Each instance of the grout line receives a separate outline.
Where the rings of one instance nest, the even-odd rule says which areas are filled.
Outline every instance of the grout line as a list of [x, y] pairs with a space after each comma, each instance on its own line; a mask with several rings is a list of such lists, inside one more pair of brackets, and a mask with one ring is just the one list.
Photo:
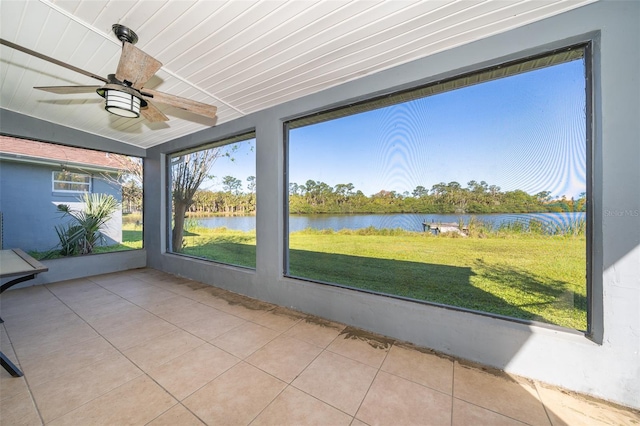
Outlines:
[[550, 425], [553, 425], [554, 423], [551, 418], [549, 410], [547, 407], [540, 394], [539, 389], [537, 382], [538, 381], [533, 381], [533, 386], [535, 390], [539, 400], [542, 405]]
[[26, 374], [24, 374], [23, 367], [21, 364], [15, 349], [15, 347], [7, 330], [3, 321], [2, 327], [5, 331], [5, 333], [13, 354], [15, 357], [16, 363], [18, 367], [23, 373], [22, 377], [24, 380], [31, 400], [42, 425], [46, 424], [45, 423], [33, 393]]
[[451, 421], [451, 425], [453, 425], [454, 413], [454, 404], [455, 384], [456, 362], [455, 360], [452, 360], [452, 368], [451, 389], [451, 415], [450, 419]]

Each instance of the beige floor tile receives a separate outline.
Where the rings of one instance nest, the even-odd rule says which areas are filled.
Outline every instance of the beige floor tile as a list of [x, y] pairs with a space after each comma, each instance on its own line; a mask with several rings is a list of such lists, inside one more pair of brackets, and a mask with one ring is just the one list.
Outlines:
[[123, 354], [144, 371], [147, 372], [152, 369], [180, 356], [185, 353], [205, 343], [204, 341], [182, 330], [176, 330], [169, 333], [150, 339], [139, 345], [123, 350]]
[[269, 425], [316, 425], [320, 426], [329, 425], [335, 426], [344, 425], [350, 425], [352, 417], [344, 413], [293, 387], [287, 387], [251, 424], [252, 426]]
[[[7, 330], [13, 342], [16, 343], [37, 339], [42, 336], [50, 336], [54, 334], [64, 334], [70, 327], [86, 325], [86, 322], [72, 311], [68, 310], [64, 312], [59, 311], [56, 315], [27, 321], [21, 321], [7, 320], [6, 324]], [[60, 327], [60, 324], [64, 324], [66, 327]]]
[[3, 309], [2, 318], [8, 326], [7, 328], [10, 332], [10, 326], [20, 329], [33, 326], [37, 326], [44, 321], [49, 321], [56, 320], [59, 316], [72, 314], [73, 311], [56, 299], [38, 303], [34, 303], [34, 305], [21, 305], [12, 313], [8, 313], [7, 309]]
[[290, 337], [279, 336], [248, 357], [246, 361], [266, 372], [288, 383], [295, 379], [323, 350], [319, 347]]
[[27, 358], [23, 360], [23, 371], [32, 385], [49, 381], [61, 376], [65, 376], [74, 372], [81, 368], [95, 363], [101, 360], [112, 358], [119, 356], [118, 351], [102, 337], [98, 337], [51, 352], [47, 354], [41, 354], [32, 358]]
[[210, 341], [223, 334], [247, 322], [247, 321], [238, 317], [225, 313], [214, 308], [215, 312], [213, 312], [205, 319], [196, 321], [182, 325], [183, 329], [193, 334], [206, 341]]
[[120, 304], [114, 307], [116, 309], [101, 312], [101, 314], [95, 314], [91, 320], [86, 321], [100, 333], [106, 333], [110, 331], [126, 328], [140, 324], [147, 321], [158, 320], [159, 318], [153, 314], [127, 301], [126, 304]]
[[44, 383], [31, 385], [31, 389], [41, 414], [45, 422], [51, 421], [65, 414], [131, 380], [141, 375], [141, 371], [122, 355], [107, 359], [77, 370], [67, 375]]
[[146, 425], [151, 426], [200, 426], [205, 425], [196, 416], [179, 403]]
[[91, 281], [79, 279], [60, 283], [50, 284], [46, 286], [46, 287], [66, 304], [74, 304], [104, 297], [113, 297], [113, 293]]
[[[214, 287], [206, 285], [208, 286], [192, 292], [191, 293], [189, 299], [192, 300], [197, 301], [206, 305], [209, 306], [215, 307], [216, 304], [219, 304], [220, 299], [212, 295], [208, 290]], [[180, 294], [179, 292], [175, 294]]]
[[148, 284], [146, 290], [137, 294], [127, 296], [126, 299], [137, 305], [145, 308], [151, 306], [156, 305], [167, 300], [171, 299], [176, 297], [176, 294], [167, 290]]
[[530, 382], [524, 380], [518, 381], [502, 373], [500, 377], [496, 375], [488, 373], [477, 368], [473, 368], [463, 365], [456, 361], [454, 365], [454, 386], [453, 393], [455, 397], [490, 410], [532, 425], [550, 425], [549, 420], [535, 388]]
[[316, 317], [310, 316], [299, 322], [285, 333], [287, 336], [296, 338], [321, 347], [325, 348], [336, 339], [345, 326], [341, 324], [321, 319]]
[[[29, 392], [27, 386], [26, 381], [24, 377], [14, 377], [9, 374], [4, 368], [0, 368], [0, 401], [12, 398], [22, 393]], [[16, 360], [13, 358], [4, 351], [6, 357], [7, 355], [11, 361]], [[23, 369], [21, 366], [19, 368]]]
[[127, 299], [132, 296], [148, 294], [157, 289], [157, 288], [150, 284], [134, 278], [130, 278], [129, 280], [120, 282], [114, 282], [107, 285], [102, 284], [102, 288], [106, 291], [113, 293], [123, 298]]
[[195, 304], [187, 309], [177, 310], [172, 310], [166, 313], [158, 314], [160, 317], [180, 327], [182, 327], [190, 323], [198, 321], [206, 321], [220, 312], [220, 311], [212, 307], [194, 301], [190, 301]]
[[75, 426], [80, 425], [90, 425], [95, 426], [102, 425], [109, 426], [142, 425], [149, 422], [168, 410], [178, 402], [147, 376], [143, 375], [122, 385], [67, 414], [51, 423], [58, 426], [65, 425]]
[[216, 346], [242, 359], [243, 359], [262, 347], [270, 341], [274, 339], [279, 333], [268, 328], [249, 322], [248, 322], [218, 337], [211, 342]]
[[132, 322], [116, 329], [101, 330], [101, 334], [119, 350], [124, 350], [143, 343], [154, 338], [167, 334], [178, 329], [176, 326], [171, 324], [166, 321], [156, 317], [147, 320], [136, 322]]
[[36, 312], [47, 306], [60, 305], [60, 301], [43, 286], [33, 286], [17, 289], [14, 287], [3, 293], [0, 299], [0, 303], [2, 310], [2, 314], [3, 320], [12, 315], [21, 315], [26, 311], [29, 313]]
[[248, 321], [253, 321], [260, 317], [270, 309], [263, 309], [257, 308], [255, 309], [250, 306], [243, 305], [239, 304], [234, 304], [222, 303], [213, 307], [229, 314], [239, 317]]
[[199, 290], [205, 289], [211, 287], [209, 285], [195, 281], [187, 279], [177, 279], [172, 282], [173, 285], [171, 287], [167, 287], [173, 292], [180, 295], [193, 300], [197, 300], [197, 295], [194, 294]]
[[355, 414], [374, 378], [378, 370], [369, 366], [331, 352], [323, 351], [291, 385], [351, 415]]
[[92, 301], [83, 303], [80, 305], [74, 306], [74, 310], [79, 316], [92, 325], [98, 325], [102, 324], [106, 327], [112, 327], [114, 322], [131, 314], [142, 313], [143, 309], [126, 300], [119, 297], [115, 295], [108, 298], [103, 298], [99, 301]]
[[244, 296], [221, 289], [210, 286], [197, 291], [199, 293], [210, 294], [213, 298], [202, 299], [202, 294], [194, 295], [208, 305], [230, 314], [237, 316], [246, 320], [254, 320], [262, 316], [266, 312], [275, 308], [276, 306], [271, 304]]
[[96, 315], [96, 310], [100, 312], [105, 312], [109, 309], [117, 308], [118, 304], [125, 305], [129, 305], [130, 303], [119, 296], [112, 293], [107, 294], [96, 297], [92, 297], [88, 299], [69, 301], [66, 303], [75, 313], [84, 318], [86, 316]]
[[[410, 424], [415, 417], [424, 419], [423, 424], [439, 424], [441, 414], [419, 417], [433, 405], [449, 406], [453, 425], [547, 424], [566, 425], [640, 424], [639, 412], [504, 374], [491, 374], [406, 345], [400, 345], [344, 326], [154, 270], [143, 269], [9, 291], [0, 298], [0, 315], [8, 322], [0, 327], [0, 349], [25, 372], [25, 378], [13, 378], [0, 368], [0, 425], [41, 424], [41, 416], [60, 424], [150, 424], [193, 425], [206, 421], [212, 424], [348, 424], [360, 426], [383, 423]], [[147, 375], [120, 353], [125, 351], [149, 370]], [[162, 314], [182, 328], [168, 322], [149, 310]], [[440, 405], [433, 402], [439, 398], [446, 398]]]
[[399, 376], [417, 383], [451, 395], [453, 383], [453, 361], [451, 359], [428, 352], [419, 350], [410, 346], [402, 346], [394, 345], [390, 350], [381, 368], [384, 371]]
[[14, 349], [20, 360], [24, 359], [38, 357], [44, 353], [48, 353], [60, 350], [64, 348], [94, 339], [99, 336], [97, 332], [86, 323], [80, 323], [70, 326], [65, 323], [59, 323], [56, 331], [35, 336], [27, 341], [20, 343], [14, 343]]
[[87, 279], [104, 287], [107, 288], [111, 285], [130, 281], [132, 278], [129, 274], [127, 270], [122, 273], [115, 273], [99, 275], [87, 277]]
[[165, 300], [155, 305], [149, 306], [148, 309], [156, 315], [175, 325], [180, 326], [197, 321], [205, 321], [210, 317], [216, 314], [217, 310], [211, 307], [195, 301], [179, 296], [175, 296], [177, 297]]
[[371, 425], [449, 425], [451, 421], [452, 396], [448, 395], [393, 375], [381, 371], [376, 377], [356, 415], [357, 418]]
[[280, 332], [286, 331], [305, 318], [305, 315], [285, 308], [277, 308], [266, 312], [262, 315], [254, 319], [253, 322]]
[[527, 424], [475, 405], [454, 398], [453, 405], [453, 413], [452, 426], [466, 426], [470, 425], [479, 426], [523, 426]]
[[381, 336], [375, 335], [355, 328], [347, 327], [340, 334], [327, 348], [328, 350], [371, 366], [378, 369], [382, 364], [387, 354], [393, 343], [392, 339], [387, 339]]
[[248, 424], [269, 404], [279, 395], [286, 386], [285, 383], [271, 376], [248, 364], [241, 362], [194, 394], [184, 400], [183, 404], [207, 424], [224, 425], [243, 425]]
[[214, 379], [238, 363], [241, 360], [220, 349], [206, 343], [181, 355], [170, 361], [150, 370], [148, 374], [178, 400], [182, 400]]
[[0, 426], [30, 426], [41, 425], [42, 423], [31, 396], [28, 392], [23, 392], [15, 395], [10, 398], [4, 399], [0, 401]]
[[553, 426], [570, 425], [640, 425], [640, 412], [622, 408], [580, 395], [574, 393], [570, 393], [548, 385], [536, 383], [537, 388], [541, 399], [545, 405]]

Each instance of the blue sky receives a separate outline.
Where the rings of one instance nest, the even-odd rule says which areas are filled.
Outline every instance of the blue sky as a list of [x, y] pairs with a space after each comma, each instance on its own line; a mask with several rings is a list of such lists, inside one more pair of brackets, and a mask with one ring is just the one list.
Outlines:
[[256, 159], [255, 153], [256, 147], [255, 139], [249, 140], [235, 143], [222, 148], [230, 153], [230, 157], [221, 157], [216, 160], [210, 172], [215, 177], [212, 179], [205, 180], [200, 188], [215, 191], [222, 190], [222, 179], [226, 176], [232, 176], [243, 181], [243, 192], [248, 192], [247, 187], [247, 177], [252, 176], [256, 176], [256, 167], [255, 163]]
[[[550, 190], [553, 196], [576, 196], [585, 190], [586, 170], [584, 62], [578, 60], [437, 95], [406, 103], [292, 130], [290, 136], [290, 182], [302, 184], [311, 179], [334, 186], [339, 183], [350, 183], [368, 195], [384, 190], [411, 193], [419, 184], [429, 189], [436, 183], [456, 181], [465, 187], [471, 179], [499, 186], [504, 190], [522, 189], [531, 194]], [[213, 170], [219, 182], [223, 176], [230, 175], [242, 179], [246, 187], [246, 176], [255, 175], [255, 142], [237, 144], [242, 147], [234, 154], [232, 162], [224, 158], [218, 160]]]
[[338, 183], [352, 183], [367, 195], [383, 190], [412, 191], [419, 184], [429, 189], [436, 183], [456, 181], [465, 186], [471, 180], [482, 181], [500, 186], [504, 190], [521, 189], [533, 194], [544, 190], [551, 191], [554, 196], [575, 196], [584, 191], [586, 178], [585, 117], [584, 113], [585, 85], [583, 60], [568, 63], [465, 88], [361, 114], [293, 130], [290, 136], [290, 181], [302, 184], [308, 179], [323, 181], [333, 186]]

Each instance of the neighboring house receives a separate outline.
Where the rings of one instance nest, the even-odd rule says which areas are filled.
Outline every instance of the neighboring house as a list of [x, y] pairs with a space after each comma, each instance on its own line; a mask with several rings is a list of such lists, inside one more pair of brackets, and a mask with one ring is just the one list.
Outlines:
[[[122, 159], [116, 155], [92, 150], [63, 146], [4, 136], [0, 136], [0, 210], [3, 226], [0, 241], [1, 248], [20, 248], [27, 251], [41, 251], [53, 249], [60, 243], [54, 226], [66, 224], [70, 218], [62, 218], [62, 214], [57, 209], [58, 204], [67, 204], [74, 210], [81, 210], [85, 207], [82, 201], [84, 193], [104, 193], [113, 195], [120, 204], [122, 198], [120, 185], [118, 183], [118, 170], [122, 168]], [[119, 207], [103, 231], [107, 245], [122, 242], [122, 213]]]

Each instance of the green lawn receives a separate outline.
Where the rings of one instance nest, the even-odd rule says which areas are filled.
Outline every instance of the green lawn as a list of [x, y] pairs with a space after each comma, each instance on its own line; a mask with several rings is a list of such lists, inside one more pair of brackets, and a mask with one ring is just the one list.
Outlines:
[[[302, 231], [290, 235], [290, 275], [315, 280], [339, 284], [394, 295], [461, 307], [518, 318], [545, 322], [582, 330], [586, 329], [585, 237], [550, 236], [515, 234], [485, 238], [467, 238], [435, 237], [427, 233], [389, 232], [370, 233]], [[185, 254], [248, 267], [255, 267], [255, 234], [221, 229], [214, 230], [195, 228], [185, 234]]]
[[290, 275], [332, 282], [379, 292], [499, 314], [517, 318], [541, 321], [577, 329], [586, 329], [585, 239], [581, 238], [529, 236], [525, 235], [502, 238], [458, 238], [436, 237], [419, 233], [390, 236], [293, 233], [290, 239]]

